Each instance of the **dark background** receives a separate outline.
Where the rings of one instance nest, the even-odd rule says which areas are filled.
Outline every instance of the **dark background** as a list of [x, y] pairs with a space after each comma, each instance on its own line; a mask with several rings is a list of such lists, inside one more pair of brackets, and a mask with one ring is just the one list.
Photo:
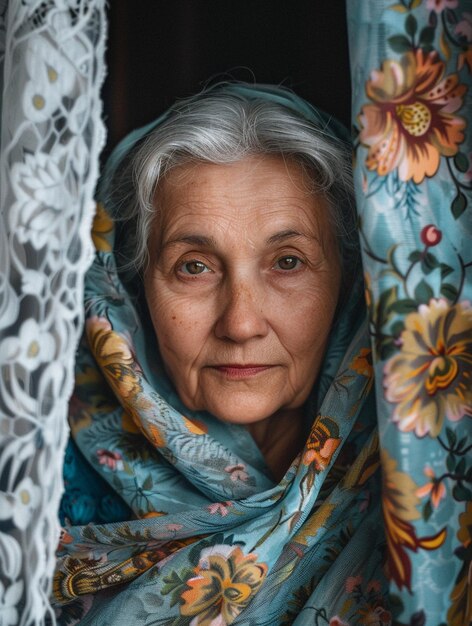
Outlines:
[[231, 78], [253, 82], [281, 84], [292, 88], [300, 95], [341, 119], [348, 126], [350, 122], [350, 87], [344, 0], [112, 0], [109, 7], [108, 74], [103, 90], [106, 122], [108, 127], [108, 144], [103, 156], [129, 131], [154, 119], [177, 99], [198, 92], [210, 79], [215, 81]]

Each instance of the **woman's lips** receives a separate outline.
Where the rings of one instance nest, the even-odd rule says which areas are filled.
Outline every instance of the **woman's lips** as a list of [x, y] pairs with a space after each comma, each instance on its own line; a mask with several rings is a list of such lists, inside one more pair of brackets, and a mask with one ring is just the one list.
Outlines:
[[227, 378], [236, 379], [250, 378], [268, 370], [275, 366], [262, 364], [226, 364], [222, 365], [212, 366], [212, 369], [216, 370]]

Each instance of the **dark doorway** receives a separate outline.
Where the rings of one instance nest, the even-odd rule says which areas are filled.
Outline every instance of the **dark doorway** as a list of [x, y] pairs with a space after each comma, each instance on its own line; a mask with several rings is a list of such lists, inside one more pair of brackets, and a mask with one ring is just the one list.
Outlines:
[[254, 82], [282, 84], [292, 88], [300, 95], [338, 117], [347, 125], [350, 118], [350, 89], [347, 40], [344, 1], [334, 0], [112, 0], [109, 7], [108, 74], [104, 89], [105, 113], [109, 133], [106, 154], [127, 132], [152, 120], [177, 99], [198, 92], [208, 81], [229, 78]]

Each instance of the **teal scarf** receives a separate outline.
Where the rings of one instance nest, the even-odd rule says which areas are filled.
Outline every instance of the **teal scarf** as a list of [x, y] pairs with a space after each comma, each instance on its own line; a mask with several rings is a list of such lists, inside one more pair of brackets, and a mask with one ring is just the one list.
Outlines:
[[[93, 234], [97, 252], [85, 285], [86, 332], [77, 357], [77, 385], [71, 404], [70, 423], [74, 440], [90, 466], [106, 483], [111, 494], [108, 508], [95, 518], [104, 523], [69, 526], [63, 531], [54, 588], [59, 623], [215, 626], [227, 625], [330, 624], [352, 623], [390, 624], [390, 614], [384, 601], [387, 591], [382, 572], [382, 555], [385, 541], [381, 513], [379, 457], [372, 370], [362, 283], [359, 276], [333, 327], [322, 370], [305, 412], [311, 427], [306, 443], [279, 484], [274, 482], [260, 452], [249, 433], [239, 425], [225, 424], [204, 413], [190, 413], [181, 403], [158, 361], [155, 337], [140, 309], [136, 293], [122, 282], [114, 254], [114, 206], [110, 206], [110, 181], [134, 145], [167, 116], [125, 138], [112, 156], [105, 174]], [[286, 106], [335, 136], [346, 137], [340, 126], [293, 94], [278, 89], [225, 86], [242, 97], [271, 100]]]

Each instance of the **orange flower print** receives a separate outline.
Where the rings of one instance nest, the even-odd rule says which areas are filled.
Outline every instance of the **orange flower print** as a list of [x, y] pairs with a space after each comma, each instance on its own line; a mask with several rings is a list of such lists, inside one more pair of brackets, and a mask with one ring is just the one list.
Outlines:
[[369, 378], [373, 375], [373, 368], [372, 353], [370, 349], [366, 348], [362, 348], [359, 353], [354, 359], [351, 365], [351, 369], [352, 369], [357, 373]]
[[356, 576], [351, 576], [347, 578], [345, 582], [345, 586], [346, 592], [350, 594], [351, 593], [358, 587], [362, 584], [362, 576], [358, 575]]
[[[351, 595], [352, 597], [344, 603], [344, 607], [351, 607], [354, 603], [358, 605], [355, 612], [355, 623], [367, 626], [391, 626], [392, 618], [391, 614], [384, 606], [385, 600], [381, 592], [381, 585], [379, 580], [372, 580], [364, 584], [362, 575], [357, 575], [348, 577], [345, 582], [345, 587], [346, 593]], [[337, 626], [344, 626], [350, 624], [341, 620], [340, 622], [332, 622]], [[352, 620], [354, 615], [350, 615]]]
[[447, 531], [443, 529], [435, 535], [426, 537], [417, 537], [415, 529], [411, 522], [421, 517], [416, 507], [419, 503], [417, 492], [418, 486], [408, 474], [398, 470], [396, 461], [390, 457], [387, 451], [383, 450], [381, 455], [383, 476], [382, 502], [387, 545], [387, 576], [394, 581], [399, 589], [406, 587], [411, 593], [412, 568], [410, 558], [407, 551], [416, 552], [420, 549], [429, 550], [437, 549], [445, 542]]
[[[166, 443], [165, 436], [161, 429], [155, 424], [150, 421], [142, 425], [142, 429], [147, 438], [158, 448], [164, 447]], [[138, 417], [138, 424], [140, 424]], [[136, 416], [134, 419], [136, 420]]]
[[334, 420], [319, 415], [315, 420], [303, 453], [303, 463], [306, 465], [313, 465], [316, 471], [320, 472], [325, 470], [330, 463], [333, 456], [342, 440], [339, 436], [339, 429]]
[[439, 435], [445, 416], [452, 421], [460, 420], [465, 415], [472, 416], [472, 307], [465, 301], [452, 305], [443, 299], [431, 299], [429, 305], [420, 305], [417, 312], [410, 313], [405, 319], [405, 329], [401, 335], [401, 350], [387, 362], [384, 369], [384, 382], [385, 396], [388, 401], [397, 404], [393, 413], [393, 419], [402, 431], [415, 431], [417, 436], [422, 437], [429, 433], [433, 438]]
[[204, 423], [199, 420], [195, 419], [190, 419], [183, 416], [183, 422], [186, 428], [192, 433], [196, 435], [202, 435], [208, 432], [208, 428]]
[[193, 618], [191, 622], [193, 626], [210, 626], [216, 624], [220, 626], [226, 626], [233, 623], [260, 588], [265, 578], [268, 568], [264, 563], [258, 563], [256, 554], [245, 555], [240, 548], [228, 545], [217, 545], [202, 550], [198, 566], [195, 569], [195, 575], [186, 582], [188, 589], [181, 594], [182, 603], [180, 609], [181, 615]]
[[381, 585], [379, 581], [377, 580], [372, 580], [368, 582], [366, 587], [367, 593], [377, 593], [377, 594], [381, 592]]
[[446, 497], [446, 489], [443, 483], [437, 480], [433, 470], [430, 467], [426, 466], [423, 473], [430, 479], [428, 483], [416, 490], [416, 495], [421, 498], [428, 496], [430, 496], [431, 502], [434, 508], [438, 508], [441, 500]]
[[157, 517], [161, 517], [166, 515], [166, 513], [158, 511], [153, 511], [145, 513], [144, 513], [140, 515], [140, 519], [148, 519]]
[[400, 180], [418, 183], [435, 174], [439, 166], [441, 156], [452, 156], [458, 152], [458, 146], [464, 139], [465, 120], [454, 113], [462, 107], [466, 86], [459, 83], [458, 74], [445, 75], [445, 65], [435, 51], [428, 53], [421, 49], [405, 53], [399, 60], [385, 60], [380, 71], [375, 69], [366, 85], [366, 94], [374, 103], [364, 105], [359, 116], [361, 125], [360, 142], [368, 148], [366, 163], [369, 170], [374, 170], [383, 177], [397, 168]]

